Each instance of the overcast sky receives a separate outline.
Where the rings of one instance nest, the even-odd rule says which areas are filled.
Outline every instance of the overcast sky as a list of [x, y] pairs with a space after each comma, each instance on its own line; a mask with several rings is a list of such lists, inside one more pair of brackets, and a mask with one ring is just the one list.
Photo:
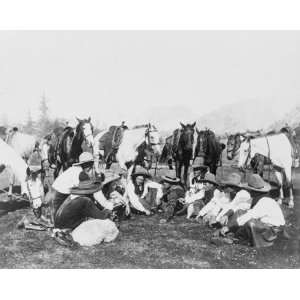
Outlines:
[[83, 117], [90, 115], [95, 119], [110, 124], [125, 119], [130, 122], [136, 114], [140, 115], [145, 110], [152, 107], [182, 105], [192, 109], [200, 115], [207, 113], [227, 103], [255, 99], [263, 101], [279, 101], [290, 104], [300, 99], [300, 32], [258, 32], [238, 31], [234, 32], [218, 31], [39, 31], [32, 32], [19, 31], [0, 31], [0, 93], [1, 113], [7, 113], [9, 120], [14, 122], [26, 119], [28, 109], [36, 118], [38, 105], [44, 91], [49, 101], [52, 116], [69, 118], [73, 116]]

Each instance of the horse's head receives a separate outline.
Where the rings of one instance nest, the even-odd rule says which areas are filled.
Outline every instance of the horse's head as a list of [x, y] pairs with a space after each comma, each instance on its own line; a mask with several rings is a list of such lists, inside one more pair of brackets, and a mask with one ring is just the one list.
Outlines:
[[92, 147], [94, 143], [93, 132], [93, 126], [91, 122], [91, 117], [87, 118], [89, 119], [81, 119], [77, 118], [78, 123], [76, 129], [76, 135], [81, 139], [87, 142], [88, 146], [91, 147]]
[[5, 141], [6, 140], [7, 132], [7, 128], [3, 126], [0, 126], [0, 138], [4, 140]]
[[194, 124], [188, 124], [184, 125], [183, 123], [180, 123], [181, 127], [181, 133], [180, 140], [179, 142], [183, 150], [193, 150], [194, 136], [196, 122], [192, 123]]
[[196, 129], [197, 133], [197, 154], [202, 155], [206, 153], [207, 149], [207, 140], [206, 131], [202, 130], [198, 131], [200, 130]]
[[247, 163], [250, 158], [251, 154], [251, 147], [250, 138], [247, 138], [242, 141], [241, 141], [239, 149], [238, 160], [238, 167], [243, 169], [244, 168], [246, 167]]
[[145, 134], [146, 140], [146, 144], [153, 150], [154, 154], [159, 155], [161, 154], [160, 136], [158, 131], [156, 127], [154, 125], [148, 124]]
[[227, 159], [232, 160], [233, 160], [236, 155], [238, 152], [239, 151], [242, 140], [242, 138], [241, 134], [237, 133], [238, 134], [233, 134], [228, 137], [227, 146]]

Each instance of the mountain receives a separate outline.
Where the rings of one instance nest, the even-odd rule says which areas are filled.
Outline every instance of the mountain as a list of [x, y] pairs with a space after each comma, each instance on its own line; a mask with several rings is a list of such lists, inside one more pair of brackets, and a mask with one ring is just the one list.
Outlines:
[[287, 124], [292, 127], [296, 127], [300, 125], [300, 105], [299, 105], [290, 110], [289, 112], [285, 114], [283, 118], [271, 124], [269, 128], [271, 130], [276, 129], [274, 130], [278, 130], [281, 128], [286, 124]]
[[197, 122], [198, 128], [208, 127], [218, 134], [224, 134], [225, 132], [232, 133], [240, 131], [264, 129], [268, 128], [277, 120], [281, 120], [288, 111], [290, 111], [292, 105], [289, 103], [281, 101], [263, 101], [254, 100], [239, 102], [224, 106], [210, 113], [200, 117]]
[[[190, 123], [197, 122], [197, 128], [200, 130], [206, 127], [211, 129], [218, 134], [233, 133], [240, 131], [264, 129], [265, 130], [273, 129], [279, 127], [287, 121], [290, 125], [291, 120], [295, 123], [300, 122], [300, 105], [295, 105], [295, 102], [276, 100], [263, 101], [255, 100], [247, 100], [221, 106], [221, 107], [208, 113], [201, 115], [198, 109], [193, 110], [186, 106], [168, 106], [154, 107], [146, 110], [143, 114], [135, 116], [132, 124], [140, 124], [150, 122], [156, 125], [165, 137], [169, 134], [176, 128], [180, 126], [179, 122]], [[206, 109], [203, 106], [202, 110]]]

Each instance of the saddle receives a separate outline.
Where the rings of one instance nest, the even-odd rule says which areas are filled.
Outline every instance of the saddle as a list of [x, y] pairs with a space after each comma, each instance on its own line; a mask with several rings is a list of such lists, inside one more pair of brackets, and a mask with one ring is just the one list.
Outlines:
[[173, 132], [172, 141], [172, 153], [176, 153], [178, 149], [179, 141], [180, 139], [181, 129], [177, 129]]

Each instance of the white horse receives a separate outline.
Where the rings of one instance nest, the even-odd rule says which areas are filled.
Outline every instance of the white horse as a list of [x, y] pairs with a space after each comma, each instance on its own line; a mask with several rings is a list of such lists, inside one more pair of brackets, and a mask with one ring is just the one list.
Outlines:
[[[158, 131], [154, 126], [150, 124], [145, 124], [147, 125], [136, 126], [130, 129], [125, 130], [123, 136], [122, 140], [118, 149], [116, 156], [118, 162], [121, 168], [127, 170], [128, 163], [134, 163], [138, 158], [138, 156], [143, 154], [143, 150], [138, 148], [144, 143], [147, 150], [151, 151], [156, 155], [160, 155], [161, 153], [160, 136]], [[99, 146], [101, 138], [109, 131], [106, 130], [99, 133], [94, 139], [94, 146], [95, 166], [97, 172], [98, 170], [99, 157], [100, 151]], [[140, 159], [144, 160], [144, 157]]]
[[[145, 143], [146, 149], [150, 149], [156, 155], [161, 155], [160, 135], [157, 129], [153, 126], [151, 124], [139, 127], [135, 127], [132, 129], [125, 130], [123, 138], [118, 150], [116, 157], [119, 164], [122, 169], [127, 169], [127, 163], [134, 163], [138, 159], [138, 155], [144, 154], [139, 151], [138, 147]], [[144, 161], [145, 157], [140, 157]]]
[[17, 129], [13, 129], [7, 134], [6, 141], [8, 145], [9, 145], [16, 150], [25, 161], [27, 161], [34, 150], [36, 150], [38, 146], [38, 142], [36, 138], [34, 136], [24, 133], [19, 132]]
[[[5, 139], [6, 143], [12, 147], [20, 156], [22, 158], [27, 162], [32, 154], [35, 150], [39, 150], [39, 144], [37, 140], [34, 136], [27, 134], [19, 132], [17, 128], [14, 128], [8, 132]], [[10, 181], [9, 191], [8, 194], [10, 195], [12, 194], [12, 190], [15, 180], [14, 176], [15, 176], [13, 171], [13, 173], [9, 172], [10, 177], [9, 181]]]
[[[8, 171], [10, 175], [13, 174], [14, 176], [19, 182], [21, 186], [21, 195], [25, 194], [25, 195], [29, 196], [27, 185], [27, 170], [28, 166], [18, 153], [11, 146], [6, 143], [1, 139], [0, 140], [0, 165], [4, 165]], [[10, 178], [9, 183], [9, 190], [8, 195], [11, 196], [12, 194], [12, 187], [14, 182], [12, 182], [12, 178]]]
[[[254, 156], [257, 153], [261, 154], [271, 159], [272, 164], [281, 168], [282, 168], [285, 173], [286, 178], [289, 188], [290, 192], [289, 207], [294, 207], [294, 200], [292, 188], [292, 165], [293, 161], [292, 154], [293, 149], [289, 140], [285, 134], [281, 133], [267, 136], [261, 136], [254, 138], [246, 138], [241, 144], [239, 154], [238, 163], [238, 167], [242, 168], [246, 166]], [[279, 203], [281, 204], [283, 197], [283, 186], [281, 183], [280, 196]], [[280, 183], [284, 182], [282, 177], [280, 173], [276, 171], [276, 175]]]

